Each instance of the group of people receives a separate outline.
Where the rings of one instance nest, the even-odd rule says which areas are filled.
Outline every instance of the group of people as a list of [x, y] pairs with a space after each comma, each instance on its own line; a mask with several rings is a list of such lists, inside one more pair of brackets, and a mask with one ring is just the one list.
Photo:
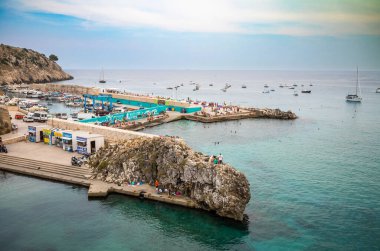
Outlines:
[[223, 156], [221, 153], [217, 156], [215, 155], [211, 155], [209, 159], [209, 163], [212, 163], [216, 165], [217, 164], [223, 164]]

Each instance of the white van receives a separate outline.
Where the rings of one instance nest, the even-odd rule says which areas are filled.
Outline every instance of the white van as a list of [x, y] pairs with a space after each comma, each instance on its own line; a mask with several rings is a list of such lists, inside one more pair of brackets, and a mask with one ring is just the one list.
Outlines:
[[34, 113], [28, 113], [27, 115], [23, 117], [23, 121], [26, 122], [34, 122]]
[[34, 121], [41, 122], [46, 122], [47, 120], [47, 113], [45, 112], [37, 111], [39, 112], [35, 112], [33, 116]]

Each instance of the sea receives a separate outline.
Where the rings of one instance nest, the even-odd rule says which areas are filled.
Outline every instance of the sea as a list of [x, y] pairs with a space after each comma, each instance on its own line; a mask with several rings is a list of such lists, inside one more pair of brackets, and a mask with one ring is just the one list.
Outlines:
[[[226, 162], [245, 174], [250, 184], [251, 199], [245, 210], [246, 218], [245, 222], [237, 222], [216, 216], [208, 212], [196, 210], [113, 194], [102, 200], [88, 200], [86, 188], [32, 178], [4, 172], [0, 172], [0, 250], [248, 250], [380, 250], [380, 93], [375, 92], [380, 86], [380, 71], [359, 71], [359, 80], [363, 101], [359, 103], [347, 103], [344, 96], [355, 91], [356, 71], [240, 71], [154, 70], [105, 70], [106, 84], [98, 83], [101, 70], [67, 70], [75, 79], [63, 83], [106, 88], [116, 88], [136, 93], [214, 102], [261, 108], [267, 107], [294, 111], [299, 119], [287, 121], [266, 119], [253, 119], [207, 124], [188, 121], [178, 121], [143, 130], [147, 133], [178, 136], [184, 139], [194, 150], [209, 154], [223, 154]], [[294, 90], [279, 86], [297, 84]], [[232, 86], [225, 92], [220, 91], [227, 83]], [[311, 89], [311, 94], [301, 93], [301, 89]], [[192, 83], [198, 83], [201, 87], [196, 92]], [[166, 89], [180, 85], [177, 89]]]

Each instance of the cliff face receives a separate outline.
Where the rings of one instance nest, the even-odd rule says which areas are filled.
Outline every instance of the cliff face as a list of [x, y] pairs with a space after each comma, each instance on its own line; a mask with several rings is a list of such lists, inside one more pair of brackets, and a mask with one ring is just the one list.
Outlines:
[[0, 84], [27, 83], [43, 83], [55, 81], [72, 79], [73, 77], [63, 71], [59, 65], [42, 54], [32, 50], [23, 48], [19, 48], [1, 44], [0, 47]]
[[220, 216], [232, 218], [236, 220], [243, 220], [243, 216], [245, 208], [250, 199], [250, 194], [249, 183], [244, 174], [225, 164], [221, 164], [215, 165], [208, 162], [209, 157], [194, 151], [181, 141], [169, 138], [157, 138], [138, 138], [126, 141], [122, 143], [104, 148], [97, 152], [95, 156], [91, 157], [90, 166], [92, 167], [95, 178], [110, 182], [119, 183], [136, 181], [144, 181], [153, 184], [154, 180], [158, 179], [161, 185], [171, 191], [179, 191], [181, 194], [190, 198], [195, 202], [198, 208], [216, 212]]
[[0, 135], [2, 135], [11, 132], [11, 122], [9, 113], [7, 109], [0, 107]]

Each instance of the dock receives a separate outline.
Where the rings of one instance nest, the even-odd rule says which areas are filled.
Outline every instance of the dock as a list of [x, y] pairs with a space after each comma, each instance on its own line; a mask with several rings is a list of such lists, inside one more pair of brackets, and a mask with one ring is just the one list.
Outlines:
[[91, 179], [91, 170], [85, 167], [77, 167], [49, 162], [36, 160], [29, 158], [18, 157], [2, 153], [0, 153], [0, 170], [29, 176], [48, 180], [83, 186], [89, 188], [88, 193], [89, 198], [103, 198], [111, 193], [115, 193], [137, 197], [143, 199], [147, 199], [185, 207], [192, 208], [196, 208], [194, 201], [183, 196], [171, 196], [165, 193], [159, 194], [156, 193], [154, 187], [147, 184], [136, 186], [125, 184], [120, 184], [108, 183], [103, 181]]

